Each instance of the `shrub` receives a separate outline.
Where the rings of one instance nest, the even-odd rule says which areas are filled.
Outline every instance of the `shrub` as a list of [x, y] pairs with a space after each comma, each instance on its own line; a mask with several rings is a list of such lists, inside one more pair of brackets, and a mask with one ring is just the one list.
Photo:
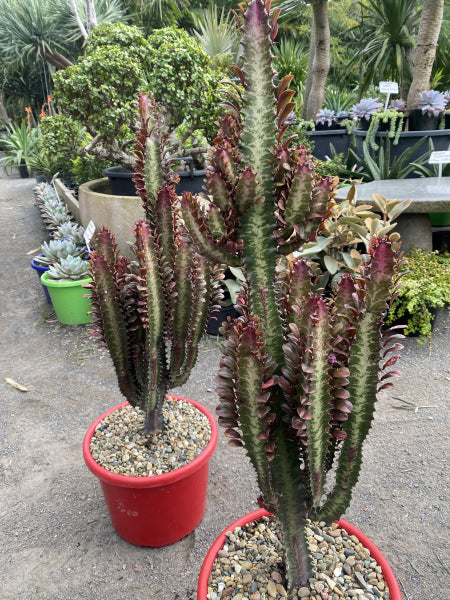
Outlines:
[[403, 269], [404, 274], [401, 280], [402, 286], [388, 313], [386, 324], [391, 324], [399, 320], [407, 325], [406, 334], [417, 334], [428, 337], [431, 335], [432, 323], [434, 318], [433, 309], [441, 308], [450, 303], [450, 253], [440, 254], [436, 251], [428, 253], [421, 249], [412, 249], [406, 256], [406, 262]]

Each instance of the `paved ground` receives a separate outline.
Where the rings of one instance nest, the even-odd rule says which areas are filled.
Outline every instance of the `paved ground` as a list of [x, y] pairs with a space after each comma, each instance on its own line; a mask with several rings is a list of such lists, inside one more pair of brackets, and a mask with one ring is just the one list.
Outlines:
[[[4, 273], [1, 280], [0, 429], [0, 564], [2, 600], [194, 600], [199, 567], [211, 542], [228, 523], [255, 507], [256, 490], [253, 474], [241, 450], [227, 447], [222, 434], [211, 463], [207, 513], [196, 531], [175, 545], [163, 549], [135, 548], [118, 537], [111, 527], [98, 482], [85, 467], [80, 447], [86, 427], [103, 411], [121, 401], [107, 353], [98, 351], [85, 326], [70, 327], [59, 325], [46, 302], [35, 272], [30, 267], [30, 252], [38, 248], [46, 236], [31, 194], [34, 180], [0, 177], [0, 243]], [[419, 346], [415, 339], [408, 339], [400, 367], [404, 373], [395, 390], [381, 394], [373, 430], [364, 452], [365, 469], [346, 517], [374, 540], [391, 563], [403, 590], [405, 600], [443, 600], [449, 596], [448, 508], [449, 473], [448, 412], [450, 372], [449, 317], [440, 313], [431, 346]], [[218, 343], [213, 337], [204, 340], [197, 366], [190, 382], [177, 392], [200, 401], [213, 410], [215, 406], [214, 379], [218, 361]], [[28, 392], [21, 392], [4, 382], [8, 377], [27, 387]]]

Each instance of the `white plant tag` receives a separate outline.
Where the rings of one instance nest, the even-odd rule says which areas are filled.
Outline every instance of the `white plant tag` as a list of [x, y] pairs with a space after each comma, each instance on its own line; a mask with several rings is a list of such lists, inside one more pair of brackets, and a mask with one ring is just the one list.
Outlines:
[[386, 100], [385, 102], [384, 111], [386, 112], [390, 97], [391, 94], [398, 94], [398, 83], [396, 82], [384, 81], [386, 82], [380, 82], [379, 85], [380, 92], [383, 93], [387, 94]]
[[441, 178], [442, 176], [442, 164], [450, 162], [450, 151], [435, 151], [431, 153], [429, 161], [430, 164], [439, 164], [438, 171], [438, 177]]
[[84, 237], [88, 251], [90, 252], [90, 241], [94, 233], [96, 228], [94, 222], [91, 220], [88, 224], [86, 228], [84, 233]]
[[435, 151], [431, 153], [429, 161], [430, 164], [436, 164], [449, 163], [450, 161], [450, 151]]
[[398, 94], [399, 89], [398, 87], [398, 83], [396, 82], [387, 81], [383, 81], [379, 83], [380, 92], [382, 93], [391, 94]]

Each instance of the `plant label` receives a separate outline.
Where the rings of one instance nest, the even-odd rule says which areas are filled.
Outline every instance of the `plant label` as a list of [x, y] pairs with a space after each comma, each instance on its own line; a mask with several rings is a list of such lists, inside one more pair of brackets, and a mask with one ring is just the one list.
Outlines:
[[93, 235], [96, 228], [94, 222], [91, 220], [88, 224], [86, 228], [84, 233], [84, 237], [88, 251], [90, 251], [90, 241]]
[[436, 164], [449, 163], [450, 161], [450, 151], [435, 151], [431, 153], [429, 161], [430, 164]]
[[450, 161], [450, 151], [435, 151], [431, 153], [429, 161], [430, 164], [439, 164], [438, 174], [438, 178], [442, 177], [442, 164], [449, 163]]
[[398, 94], [398, 83], [396, 82], [392, 82], [386, 81], [388, 82], [380, 82], [379, 84], [380, 92], [383, 93], [387, 94], [386, 100], [385, 103], [384, 110], [386, 113], [389, 102], [390, 96], [392, 94]]
[[387, 81], [383, 81], [379, 83], [379, 85], [380, 93], [391, 94], [398, 94], [399, 89], [398, 87], [398, 83], [396, 82]]

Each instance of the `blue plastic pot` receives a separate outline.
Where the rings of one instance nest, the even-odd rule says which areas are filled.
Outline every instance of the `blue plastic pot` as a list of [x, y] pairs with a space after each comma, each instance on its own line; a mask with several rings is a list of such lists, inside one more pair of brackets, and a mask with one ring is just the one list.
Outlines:
[[[33, 258], [33, 260], [31, 260], [31, 267], [36, 271], [40, 281], [41, 277], [43, 273], [49, 270], [49, 267], [43, 266], [36, 263]], [[47, 302], [51, 304], [51, 300], [47, 287], [41, 284], [42, 287], [44, 291], [47, 301]], [[44, 256], [42, 253], [40, 256]]]

